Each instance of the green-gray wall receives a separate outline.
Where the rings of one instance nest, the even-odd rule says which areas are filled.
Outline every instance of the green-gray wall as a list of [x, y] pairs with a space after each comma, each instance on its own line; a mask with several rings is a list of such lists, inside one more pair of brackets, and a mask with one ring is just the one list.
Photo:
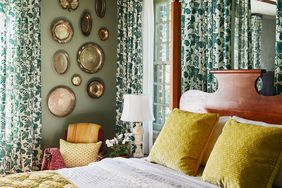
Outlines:
[[[42, 108], [43, 142], [45, 147], [50, 147], [58, 146], [60, 138], [64, 138], [64, 133], [69, 123], [82, 122], [92, 122], [102, 125], [105, 133], [105, 137], [109, 137], [113, 136], [113, 129], [115, 122], [115, 101], [116, 89], [115, 87], [117, 43], [117, 20], [116, 1], [112, 0], [107, 0], [106, 14], [104, 18], [97, 17], [94, 8], [94, 0], [83, 0], [79, 1], [79, 9], [69, 12], [61, 8], [57, 0], [41, 0], [41, 33], [42, 45], [41, 49], [42, 57]], [[65, 85], [69, 87], [75, 92], [77, 101], [74, 111], [66, 117], [60, 118], [53, 116], [49, 111], [46, 104], [48, 92], [57, 85]], [[105, 63], [103, 67], [99, 72], [92, 74], [84, 73], [79, 67], [76, 60], [76, 55], [80, 46], [87, 42], [94, 42], [100, 45], [103, 49], [105, 53]], [[63, 17], [68, 19], [71, 23], [74, 29], [74, 35], [70, 43], [64, 44], [60, 44], [52, 39], [50, 31], [50, 26], [53, 20], [59, 17]], [[59, 49], [63, 49], [67, 51], [70, 57], [70, 66], [65, 74], [61, 75], [56, 73], [52, 63], [53, 54]], [[105, 84], [105, 91], [102, 97], [98, 99], [93, 99], [88, 96], [86, 89], [87, 83], [92, 77], [97, 77], [103, 80]], [[82, 34], [79, 25], [79, 21], [82, 13], [86, 8], [91, 12], [93, 19], [93, 27], [90, 36], [86, 37]], [[104, 42], [100, 40], [97, 33], [101, 26], [109, 28], [110, 38]], [[71, 78], [73, 74], [80, 74], [82, 78], [82, 84], [76, 87], [72, 85]]]

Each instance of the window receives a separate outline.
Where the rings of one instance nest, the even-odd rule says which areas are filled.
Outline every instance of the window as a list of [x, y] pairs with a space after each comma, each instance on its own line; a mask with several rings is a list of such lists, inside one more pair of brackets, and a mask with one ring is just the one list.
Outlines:
[[171, 21], [170, 16], [170, 0], [154, 0], [155, 22], [154, 60], [154, 91], [153, 108], [155, 119], [153, 123], [153, 138], [154, 142], [159, 133], [170, 110], [169, 108], [170, 98], [170, 64], [169, 60], [170, 42], [170, 25]]

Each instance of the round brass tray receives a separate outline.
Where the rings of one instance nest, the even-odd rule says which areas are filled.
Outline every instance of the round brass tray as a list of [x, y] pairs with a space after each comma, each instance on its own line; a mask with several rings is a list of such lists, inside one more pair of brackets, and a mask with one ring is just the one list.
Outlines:
[[58, 19], [60, 20], [55, 20], [51, 26], [51, 31], [53, 39], [59, 43], [62, 44], [69, 42], [72, 39], [73, 35], [73, 30], [72, 26], [69, 21], [68, 21], [65, 19]]
[[87, 91], [88, 95], [92, 98], [99, 98], [103, 95], [105, 87], [104, 88], [104, 83], [99, 79], [93, 79], [88, 82]]
[[47, 105], [49, 110], [54, 116], [59, 117], [64, 117], [68, 115], [74, 110], [76, 103], [76, 97], [73, 91], [69, 88], [65, 86], [57, 86], [50, 91], [47, 98]]
[[98, 45], [98, 44], [90, 42], [92, 43], [87, 43], [81, 46], [77, 54], [77, 61], [79, 65], [80, 68], [84, 71], [88, 73], [95, 73], [102, 69], [103, 65], [104, 65], [105, 57], [103, 49]]

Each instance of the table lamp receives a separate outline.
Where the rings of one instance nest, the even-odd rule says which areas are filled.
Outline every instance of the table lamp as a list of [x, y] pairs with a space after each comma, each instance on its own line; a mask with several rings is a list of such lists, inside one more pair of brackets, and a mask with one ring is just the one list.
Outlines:
[[142, 126], [141, 127], [141, 122], [148, 121], [152, 121], [155, 119], [154, 118], [149, 100], [149, 97], [144, 95], [130, 94], [125, 94], [124, 97], [124, 104], [121, 119], [122, 121], [135, 122], [136, 126], [134, 127], [133, 132], [135, 139], [134, 144], [135, 142], [136, 147], [135, 154], [134, 152], [133, 157], [139, 158], [140, 157], [144, 157], [144, 155], [141, 146], [143, 142], [143, 138], [144, 130]]

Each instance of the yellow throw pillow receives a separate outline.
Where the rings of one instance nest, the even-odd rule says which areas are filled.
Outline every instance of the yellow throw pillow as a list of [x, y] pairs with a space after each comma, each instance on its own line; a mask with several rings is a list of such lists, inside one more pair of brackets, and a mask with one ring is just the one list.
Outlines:
[[96, 143], [71, 143], [66, 141], [62, 139], [60, 139], [60, 151], [66, 165], [66, 167], [75, 167], [88, 165], [89, 163], [97, 161], [98, 153], [102, 143], [101, 141]]
[[224, 127], [223, 131], [219, 137], [209, 158], [202, 177], [204, 181], [206, 181], [225, 187], [260, 188], [271, 187], [276, 174], [280, 166], [282, 158], [281, 152], [282, 150], [282, 129], [280, 128], [255, 126], [253, 125], [240, 123], [234, 120], [229, 120]]
[[176, 170], [181, 171], [189, 175], [196, 175], [203, 156], [207, 143], [207, 141], [212, 132], [215, 125], [218, 119], [218, 114], [214, 114], [210, 113], [202, 114], [193, 113], [179, 110], [180, 109], [174, 109], [170, 114], [167, 119], [149, 155], [148, 160], [168, 167]]

